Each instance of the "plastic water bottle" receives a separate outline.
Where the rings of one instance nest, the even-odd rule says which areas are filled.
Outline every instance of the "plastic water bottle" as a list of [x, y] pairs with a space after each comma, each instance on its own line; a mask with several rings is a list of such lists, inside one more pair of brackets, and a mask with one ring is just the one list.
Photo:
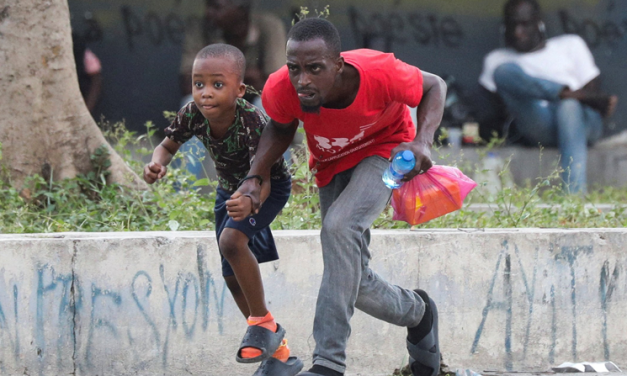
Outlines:
[[392, 189], [400, 188], [403, 184], [401, 181], [404, 175], [414, 169], [415, 165], [415, 158], [413, 152], [406, 150], [396, 154], [389, 166], [385, 171], [382, 177], [382, 179], [386, 186]]

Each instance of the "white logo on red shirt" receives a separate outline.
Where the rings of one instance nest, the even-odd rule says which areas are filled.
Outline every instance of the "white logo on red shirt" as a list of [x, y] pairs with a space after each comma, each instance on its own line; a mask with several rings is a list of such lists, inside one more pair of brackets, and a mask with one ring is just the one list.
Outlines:
[[313, 135], [314, 139], [317, 142], [316, 147], [324, 152], [328, 153], [335, 154], [339, 152], [347, 146], [359, 142], [364, 138], [366, 130], [376, 124], [376, 121], [372, 123], [358, 127], [361, 131], [350, 139], [346, 138], [327, 138], [323, 136]]

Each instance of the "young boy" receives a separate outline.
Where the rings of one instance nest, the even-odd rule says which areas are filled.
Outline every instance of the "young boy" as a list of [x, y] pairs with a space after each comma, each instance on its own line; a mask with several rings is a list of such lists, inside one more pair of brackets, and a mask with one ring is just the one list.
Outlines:
[[[150, 184], [166, 175], [168, 164], [181, 145], [194, 136], [198, 137], [208, 150], [215, 164], [219, 182], [215, 205], [216, 231], [219, 248], [222, 256], [222, 270], [225, 281], [239, 308], [247, 319], [249, 326], [236, 357], [237, 361], [243, 363], [263, 362], [254, 375], [295, 376], [303, 367], [303, 363], [296, 357], [290, 357], [284, 330], [274, 319], [266, 307], [263, 287], [258, 263], [279, 259], [269, 225], [288, 200], [291, 189], [290, 176], [283, 157], [274, 163], [270, 181], [262, 181], [261, 176], [247, 176], [262, 132], [268, 121], [267, 117], [258, 109], [243, 99], [246, 89], [243, 79], [246, 58], [236, 47], [224, 44], [213, 44], [202, 49], [195, 58], [192, 72], [193, 100], [181, 109], [172, 123], [165, 131], [166, 137], [155, 149], [151, 161], [144, 169], [144, 180]], [[242, 181], [254, 179], [262, 188], [263, 206], [254, 214], [252, 198], [235, 192]]]

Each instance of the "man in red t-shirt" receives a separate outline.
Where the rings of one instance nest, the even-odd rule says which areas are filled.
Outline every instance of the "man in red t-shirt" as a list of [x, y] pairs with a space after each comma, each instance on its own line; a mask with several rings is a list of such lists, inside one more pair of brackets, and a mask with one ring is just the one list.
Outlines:
[[[324, 270], [317, 302], [313, 333], [316, 344], [313, 356], [313, 367], [301, 376], [339, 376], [345, 373], [346, 345], [350, 332], [350, 320], [356, 308], [384, 321], [408, 328], [407, 344], [413, 375], [434, 376], [439, 373], [440, 353], [437, 332], [437, 309], [432, 299], [422, 290], [409, 290], [392, 285], [379, 277], [369, 267], [369, 228], [388, 203], [392, 191], [380, 179], [392, 155], [404, 150], [412, 151], [416, 159], [416, 168], [403, 178], [409, 180], [433, 166], [430, 157], [434, 133], [442, 118], [446, 88], [443, 79], [397, 60], [393, 55], [365, 49], [341, 53], [340, 37], [335, 27], [325, 19], [313, 18], [297, 22], [288, 33], [287, 65], [270, 76], [265, 85], [262, 97], [264, 107], [271, 120], [264, 130], [249, 174], [258, 178], [243, 181], [239, 191], [250, 197], [256, 212], [269, 191], [271, 166], [288, 147], [298, 126], [298, 119], [303, 121], [311, 156], [310, 167], [319, 189], [322, 216], [321, 243], [323, 252]], [[417, 130], [412, 121], [407, 106], [417, 107]]]

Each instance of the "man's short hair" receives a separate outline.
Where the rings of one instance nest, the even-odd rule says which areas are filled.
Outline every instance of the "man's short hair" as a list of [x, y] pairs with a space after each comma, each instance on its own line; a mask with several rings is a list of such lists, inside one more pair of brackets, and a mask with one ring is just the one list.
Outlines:
[[335, 26], [330, 22], [322, 18], [306, 18], [294, 24], [288, 33], [287, 38], [288, 40], [301, 41], [309, 41], [314, 39], [321, 38], [325, 43], [330, 52], [336, 57], [340, 55], [341, 49], [341, 43], [339, 33]]
[[215, 43], [217, 44], [212, 44], [205, 47], [196, 54], [196, 59], [202, 59], [210, 57], [215, 58], [221, 58], [228, 57], [232, 58], [235, 63], [235, 68], [239, 74], [241, 79], [243, 79], [245, 73], [246, 63], [245, 56], [238, 48], [231, 45], [220, 43]]

